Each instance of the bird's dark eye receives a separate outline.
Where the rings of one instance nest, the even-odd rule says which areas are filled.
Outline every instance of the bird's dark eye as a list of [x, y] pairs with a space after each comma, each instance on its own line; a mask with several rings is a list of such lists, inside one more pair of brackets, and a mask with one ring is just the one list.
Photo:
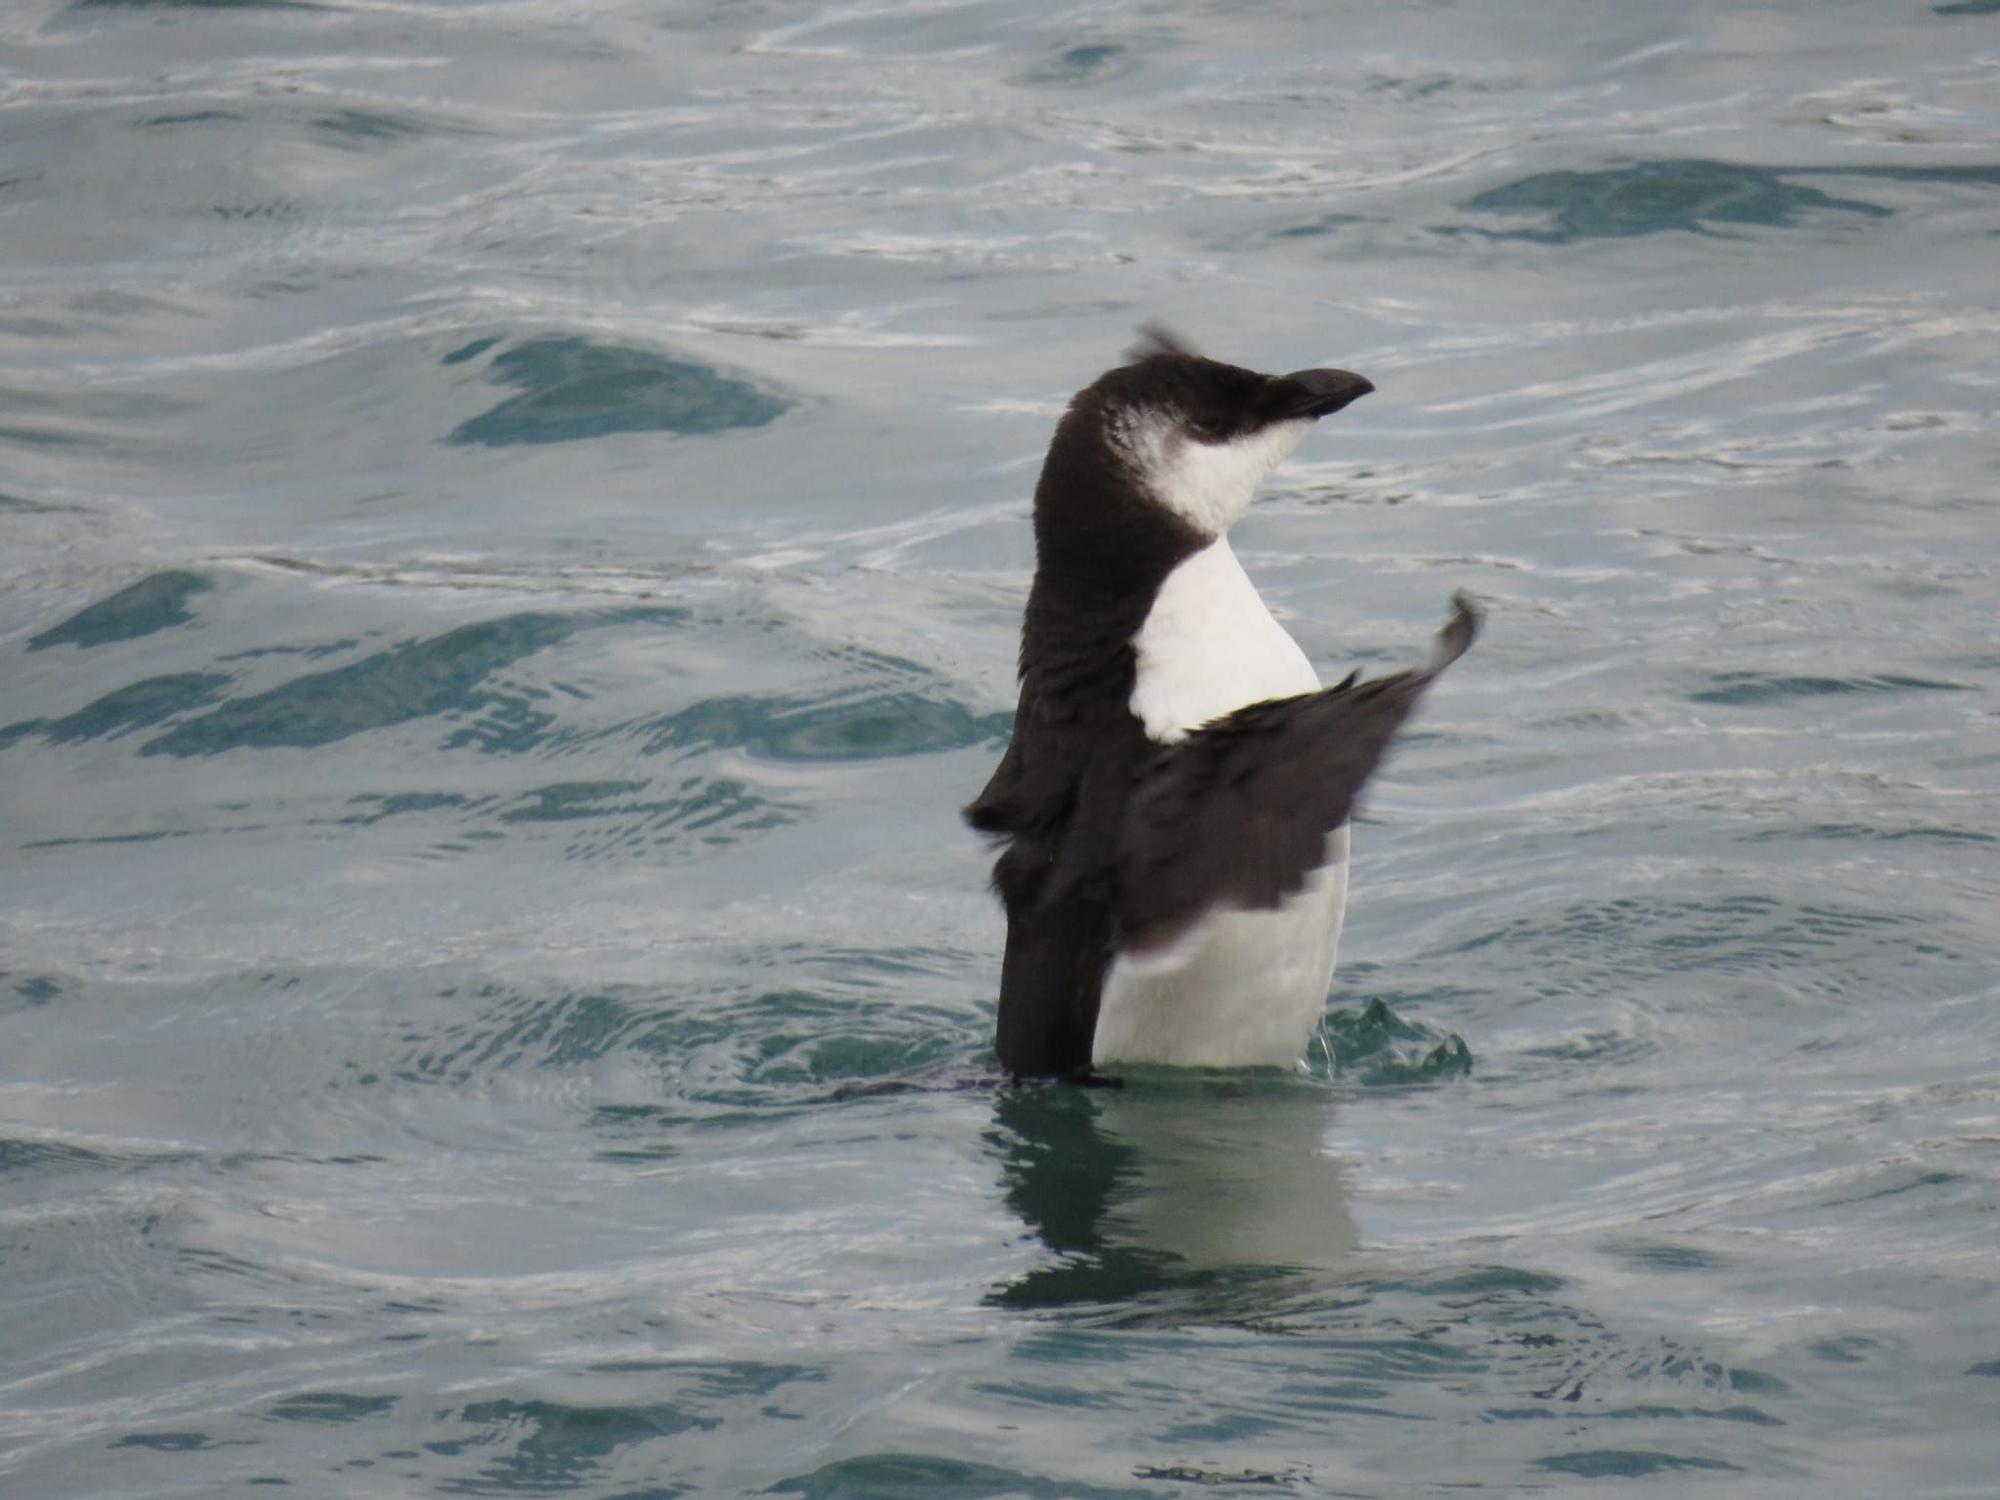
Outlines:
[[1210, 442], [1220, 441], [1229, 435], [1230, 428], [1227, 420], [1216, 414], [1197, 413], [1191, 417], [1189, 425], [1192, 432], [1199, 439]]

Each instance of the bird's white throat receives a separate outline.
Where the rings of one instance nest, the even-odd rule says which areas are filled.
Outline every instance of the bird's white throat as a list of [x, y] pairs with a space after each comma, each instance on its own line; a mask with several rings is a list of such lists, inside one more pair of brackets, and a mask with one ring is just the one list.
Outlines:
[[1313, 423], [1309, 417], [1280, 421], [1225, 442], [1205, 443], [1186, 434], [1180, 420], [1171, 412], [1141, 409], [1120, 415], [1113, 423], [1112, 436], [1145, 489], [1155, 501], [1211, 537], [1219, 538], [1248, 510], [1264, 477], [1295, 449]]

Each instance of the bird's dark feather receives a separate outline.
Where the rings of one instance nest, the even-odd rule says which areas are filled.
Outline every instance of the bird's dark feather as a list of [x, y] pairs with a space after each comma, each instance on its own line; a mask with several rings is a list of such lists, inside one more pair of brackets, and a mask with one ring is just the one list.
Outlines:
[[1431, 664], [1364, 683], [1352, 676], [1330, 690], [1247, 705], [1153, 754], [1125, 807], [1116, 857], [1114, 947], [1141, 955], [1167, 949], [1213, 911], [1276, 909], [1325, 863], [1326, 838], [1350, 816], [1357, 794], [1382, 761], [1392, 738], [1436, 676], [1467, 649], [1476, 633], [1478, 616], [1460, 595]]
[[1006, 841], [993, 877], [1009, 918], [996, 1045], [1003, 1065], [1018, 1077], [1064, 1074], [1088, 1067], [1104, 975], [1115, 952], [1159, 952], [1215, 911], [1275, 909], [1324, 863], [1326, 837], [1350, 816], [1358, 792], [1380, 764], [1395, 733], [1437, 675], [1468, 648], [1477, 629], [1478, 615], [1461, 595], [1427, 666], [1364, 682], [1355, 673], [1326, 691], [1247, 705], [1167, 748], [1154, 745], [1121, 699], [1107, 722], [1068, 721], [1026, 691], [1012, 742], [984, 792], [965, 811], [972, 826]]

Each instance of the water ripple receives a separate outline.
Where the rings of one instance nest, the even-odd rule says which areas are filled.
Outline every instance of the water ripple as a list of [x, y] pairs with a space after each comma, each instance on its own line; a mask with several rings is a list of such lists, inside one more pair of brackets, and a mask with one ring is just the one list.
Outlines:
[[[492, 357], [488, 378], [524, 392], [455, 427], [447, 441], [489, 447], [574, 441], [613, 433], [659, 431], [690, 435], [766, 425], [787, 410], [791, 404], [702, 366], [672, 359], [649, 351], [595, 344], [580, 338], [550, 338], [517, 343]], [[482, 354], [494, 341], [482, 340], [446, 355], [445, 364], [461, 363]]]
[[[65, 1500], [292, 1486], [328, 1493], [1180, 1495], [1624, 1487], [1980, 1492], [1992, 1474], [2000, 855], [1992, 787], [1995, 113], [1985, 0], [1915, 8], [1346, 7], [1282, 0], [1215, 13], [892, 0], [665, 7], [527, 0], [31, 0], [3, 9], [0, 575], [0, 1491]], [[1372, 789], [1330, 1018], [1369, 1058], [1311, 1076], [1129, 1077], [1121, 1090], [1004, 1089], [989, 1052], [1002, 935], [977, 842], [955, 818], [1008, 733], [1034, 476], [1052, 421], [1148, 316], [1246, 364], [1361, 368], [1381, 393], [1312, 435], [1236, 533], [1249, 572], [1325, 674], [1401, 657], [1453, 586], [1488, 597], [1492, 628]]]

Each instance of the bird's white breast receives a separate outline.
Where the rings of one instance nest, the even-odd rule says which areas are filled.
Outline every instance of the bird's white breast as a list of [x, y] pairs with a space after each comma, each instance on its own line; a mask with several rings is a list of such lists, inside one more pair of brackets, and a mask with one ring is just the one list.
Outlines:
[[1181, 563], [1162, 584], [1135, 640], [1136, 674], [1130, 707], [1150, 738], [1163, 744], [1177, 741], [1194, 728], [1251, 703], [1313, 691], [1321, 685], [1306, 655], [1271, 615], [1227, 543], [1219, 539]]
[[[1222, 913], [1205, 922], [1163, 962], [1115, 958], [1106, 977], [1093, 1044], [1093, 1063], [1156, 1063], [1185, 1066], [1289, 1066], [1298, 1060], [1323, 1011], [1343, 919], [1347, 879], [1348, 830], [1344, 825], [1328, 838], [1327, 863], [1279, 911]], [[1251, 703], [1315, 691], [1321, 684], [1302, 650], [1272, 617], [1225, 541], [1220, 539], [1182, 563], [1164, 582], [1134, 642], [1137, 666], [1130, 708], [1156, 743], [1175, 743], [1195, 728]]]

